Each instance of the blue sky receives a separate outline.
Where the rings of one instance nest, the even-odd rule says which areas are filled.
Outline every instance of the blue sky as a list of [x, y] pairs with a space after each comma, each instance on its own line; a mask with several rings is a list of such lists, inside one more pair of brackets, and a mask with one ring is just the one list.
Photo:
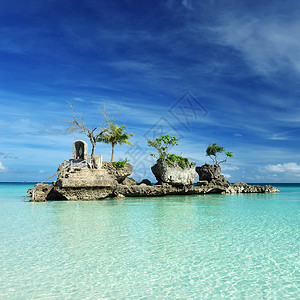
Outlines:
[[[0, 1], [0, 181], [37, 181], [45, 179], [54, 173], [61, 162], [70, 158], [74, 139], [87, 139], [79, 134], [74, 137], [66, 132], [71, 113], [66, 100], [71, 101], [76, 112], [84, 114], [87, 124], [96, 125], [104, 123], [100, 112], [102, 108], [120, 125], [125, 124], [134, 135], [132, 139], [133, 147], [116, 146], [116, 159], [127, 157], [134, 166], [136, 178], [151, 177], [151, 150], [147, 148], [146, 139], [159, 131], [180, 136], [180, 146], [173, 151], [186, 157], [200, 165], [211, 160], [205, 156], [206, 145], [215, 142], [234, 152], [235, 158], [224, 164], [222, 169], [230, 181], [263, 182], [300, 182], [300, 101], [300, 38], [300, 1], [269, 1], [217, 0], [105, 1], [67, 1], [63, 0], [23, 1]], [[96, 153], [104, 155], [105, 161], [110, 159], [110, 145], [97, 144]]]

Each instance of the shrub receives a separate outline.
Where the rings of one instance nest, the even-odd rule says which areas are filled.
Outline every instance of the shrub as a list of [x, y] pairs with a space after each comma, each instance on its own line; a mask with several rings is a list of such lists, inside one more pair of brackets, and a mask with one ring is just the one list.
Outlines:
[[112, 162], [112, 164], [116, 169], [120, 169], [124, 168], [127, 162], [128, 162], [127, 158], [126, 158], [123, 160], [121, 159], [115, 162]]
[[168, 165], [172, 165], [173, 162], [177, 162], [180, 167], [184, 169], [184, 168], [189, 166], [190, 163], [188, 159], [189, 158], [185, 158], [181, 156], [173, 154], [167, 154], [166, 162]]
[[174, 136], [167, 135], [163, 135], [159, 138], [157, 138], [153, 140], [148, 140], [147, 142], [149, 147], [152, 147], [156, 149], [158, 153], [158, 155], [152, 154], [151, 155], [159, 159], [163, 159], [170, 167], [175, 161], [183, 169], [189, 166], [190, 163], [188, 159], [176, 154], [169, 154], [168, 152], [171, 147], [179, 145], [178, 144], [178, 139]]

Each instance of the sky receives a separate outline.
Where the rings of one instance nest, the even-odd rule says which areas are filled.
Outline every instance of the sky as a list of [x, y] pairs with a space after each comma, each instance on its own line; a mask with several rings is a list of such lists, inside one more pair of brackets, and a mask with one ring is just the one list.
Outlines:
[[[133, 146], [117, 145], [115, 151], [115, 159], [128, 158], [134, 169], [133, 177], [138, 180], [145, 178], [154, 179], [150, 169], [154, 161], [150, 154], [154, 152], [147, 146], [147, 140], [162, 134], [178, 136], [179, 145], [170, 151], [186, 157], [200, 165], [212, 162], [205, 154], [206, 146], [215, 142], [234, 154], [234, 158], [221, 165], [223, 174], [232, 182], [300, 182], [300, 55], [300, 1], [198, 0], [123, 1], [117, 0], [103, 1], [89, 0], [81, 1], [57, 0], [29, 1], [12, 0], [0, 2], [0, 181], [42, 181], [54, 174], [61, 163], [71, 158], [73, 142], [77, 139], [89, 140], [79, 133], [74, 136], [67, 131], [72, 115], [67, 100], [72, 103], [76, 116], [83, 117], [87, 126], [103, 126], [102, 110], [119, 125], [125, 124], [134, 135], [131, 140]], [[104, 160], [110, 160], [111, 145], [98, 143], [96, 149], [96, 154], [102, 154]]]

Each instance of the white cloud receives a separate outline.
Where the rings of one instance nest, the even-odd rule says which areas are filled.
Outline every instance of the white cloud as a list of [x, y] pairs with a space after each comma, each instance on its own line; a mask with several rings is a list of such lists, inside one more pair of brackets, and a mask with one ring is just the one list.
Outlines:
[[228, 179], [232, 177], [230, 174], [222, 174], [224, 175], [226, 179]]
[[79, 97], [74, 97], [73, 100], [79, 102], [84, 102], [86, 101], [81, 98]]
[[235, 166], [228, 165], [224, 165], [223, 167], [222, 165], [222, 170], [225, 171], [235, 171], [241, 169], [239, 167]]
[[0, 172], [4, 172], [8, 170], [8, 168], [4, 166], [2, 162], [0, 162]]
[[267, 171], [279, 173], [287, 172], [296, 173], [300, 172], [300, 165], [294, 162], [291, 162], [287, 163], [271, 165], [268, 165], [265, 167]]
[[272, 18], [261, 18], [245, 16], [244, 18], [237, 18], [232, 15], [225, 15], [223, 19], [223, 25], [215, 29], [219, 34], [221, 43], [232, 47], [239, 51], [244, 57], [245, 61], [257, 72], [263, 75], [267, 75], [271, 73], [275, 73], [282, 70], [291, 69], [300, 73], [300, 60], [298, 55], [300, 50], [299, 37], [300, 24], [299, 20], [289, 20], [277, 18], [275, 22]]

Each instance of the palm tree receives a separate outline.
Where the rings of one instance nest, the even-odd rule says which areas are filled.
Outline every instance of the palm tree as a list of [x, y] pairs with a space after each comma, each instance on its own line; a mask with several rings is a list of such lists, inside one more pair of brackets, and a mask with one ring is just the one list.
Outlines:
[[107, 144], [111, 144], [112, 146], [111, 162], [113, 162], [114, 158], [114, 149], [115, 145], [119, 144], [122, 145], [122, 144], [133, 145], [127, 140], [130, 139], [133, 135], [132, 133], [124, 132], [127, 130], [127, 126], [124, 125], [120, 126], [112, 122], [108, 122], [109, 126], [107, 132], [103, 134], [103, 135], [99, 137], [98, 142], [103, 142]]

